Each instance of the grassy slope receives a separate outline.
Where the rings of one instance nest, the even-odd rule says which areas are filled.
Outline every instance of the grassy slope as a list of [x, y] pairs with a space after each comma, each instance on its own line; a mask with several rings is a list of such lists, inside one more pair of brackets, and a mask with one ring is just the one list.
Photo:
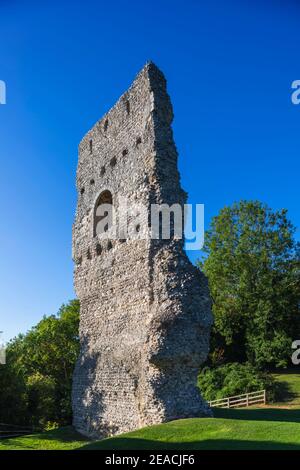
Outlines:
[[58, 449], [63, 450], [70, 450], [78, 448], [90, 442], [77, 432], [70, 426], [50, 431], [44, 432], [44, 433], [15, 438], [5, 439], [0, 440], [0, 450], [54, 450]]
[[114, 438], [108, 439], [85, 446], [85, 448], [96, 449], [188, 449], [192, 450], [201, 449], [300, 449], [300, 410], [272, 410], [251, 409], [247, 410], [216, 410], [216, 418], [180, 420], [143, 429]]
[[215, 418], [180, 420], [146, 428], [97, 442], [91, 442], [84, 438], [69, 427], [30, 436], [8, 439], [0, 441], [0, 450], [33, 449], [109, 449], [113, 450], [124, 449], [177, 449], [181, 450], [212, 449], [300, 449], [300, 374], [276, 374], [276, 380], [286, 383], [286, 392], [281, 403], [290, 409], [276, 408], [220, 409], [215, 411]]
[[300, 373], [297, 374], [292, 371], [291, 372], [287, 372], [280, 374], [273, 374], [274, 379], [281, 385], [282, 389], [282, 396], [278, 405], [286, 405], [294, 407], [294, 406], [300, 408]]
[[225, 410], [216, 410], [216, 418], [205, 418], [173, 421], [165, 424], [142, 429], [116, 437], [97, 442], [89, 442], [74, 432], [71, 427], [36, 435], [0, 441], [0, 449], [100, 449], [110, 449], [114, 450], [123, 449], [184, 449], [188, 450], [205, 449], [300, 449], [300, 410], [260, 409]]

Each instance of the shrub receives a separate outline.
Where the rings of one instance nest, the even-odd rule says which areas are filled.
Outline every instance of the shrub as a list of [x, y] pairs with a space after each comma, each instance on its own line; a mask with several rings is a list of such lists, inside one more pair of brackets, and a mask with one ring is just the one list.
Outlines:
[[45, 423], [44, 430], [47, 431], [51, 431], [59, 428], [60, 427], [59, 423], [58, 423], [54, 421], [52, 422], [53, 421], [48, 421]]
[[250, 364], [229, 363], [215, 368], [204, 368], [200, 373], [198, 377], [198, 385], [201, 391], [202, 396], [207, 400], [213, 400], [266, 389], [268, 401], [273, 401], [275, 397], [275, 386], [273, 378], [267, 373], [258, 370]]

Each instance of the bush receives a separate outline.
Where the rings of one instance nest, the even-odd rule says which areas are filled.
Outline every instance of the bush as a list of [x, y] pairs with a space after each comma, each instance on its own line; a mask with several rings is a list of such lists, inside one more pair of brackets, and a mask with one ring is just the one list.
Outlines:
[[44, 430], [47, 431], [52, 431], [59, 428], [60, 427], [59, 423], [50, 421], [47, 421], [44, 426]]
[[268, 374], [258, 370], [250, 364], [229, 363], [215, 368], [204, 368], [200, 373], [198, 379], [198, 385], [201, 391], [202, 396], [207, 400], [213, 400], [266, 389], [268, 401], [273, 401], [275, 397], [275, 386], [273, 378]]

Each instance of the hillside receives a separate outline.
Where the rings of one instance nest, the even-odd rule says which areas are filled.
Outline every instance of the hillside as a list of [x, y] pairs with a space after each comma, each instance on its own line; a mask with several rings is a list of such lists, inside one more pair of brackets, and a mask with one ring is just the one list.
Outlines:
[[96, 442], [92, 442], [77, 433], [71, 426], [29, 436], [0, 440], [0, 450], [10, 450], [19, 449], [30, 450], [47, 449], [51, 450], [58, 449], [66, 450], [77, 449], [81, 450], [96, 449], [118, 450], [123, 449], [142, 449], [155, 450], [172, 449], [185, 450], [218, 449], [300, 449], [300, 374], [288, 373], [275, 375], [276, 380], [282, 384], [283, 393], [281, 402], [271, 407], [240, 409], [215, 409], [215, 418], [200, 418], [179, 420], [138, 430], [115, 437]]
[[281, 391], [279, 401], [276, 405], [279, 406], [297, 407], [300, 408], [300, 374], [294, 373], [294, 370], [288, 372], [273, 374], [274, 379], [280, 386]]
[[75, 449], [112, 449], [116, 450], [125, 449], [176, 449], [180, 450], [215, 449], [300, 449], [300, 409], [291, 410], [271, 408], [266, 409], [216, 410], [214, 418], [180, 420], [143, 429], [111, 438], [96, 442], [91, 442], [85, 439], [69, 427], [36, 435], [4, 440], [0, 441], [0, 450], [25, 449], [29, 450], [36, 449], [62, 449], [66, 450]]

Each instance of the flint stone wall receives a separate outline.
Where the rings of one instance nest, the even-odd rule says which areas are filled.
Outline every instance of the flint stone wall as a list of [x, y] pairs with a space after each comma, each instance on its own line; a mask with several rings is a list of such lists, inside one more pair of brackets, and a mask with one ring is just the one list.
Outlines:
[[206, 277], [191, 264], [184, 251], [182, 240], [103, 240], [94, 234], [95, 205], [100, 194], [107, 189], [111, 192], [114, 204], [118, 204], [118, 196], [125, 196], [131, 202], [142, 202], [150, 209], [150, 203], [185, 204], [187, 194], [181, 189], [177, 163], [177, 154], [171, 127], [173, 113], [163, 74], [153, 63], [148, 63], [138, 75], [132, 85], [111, 110], [89, 131], [80, 144], [77, 177], [78, 202], [75, 222], [73, 228], [73, 258], [75, 263], [74, 280], [76, 292], [81, 304], [80, 335], [81, 350], [74, 372], [72, 400], [73, 405], [74, 427], [83, 434], [99, 438], [174, 419], [196, 416], [210, 415], [210, 409], [196, 388], [197, 372], [208, 355], [210, 326], [212, 322], [210, 297]]

